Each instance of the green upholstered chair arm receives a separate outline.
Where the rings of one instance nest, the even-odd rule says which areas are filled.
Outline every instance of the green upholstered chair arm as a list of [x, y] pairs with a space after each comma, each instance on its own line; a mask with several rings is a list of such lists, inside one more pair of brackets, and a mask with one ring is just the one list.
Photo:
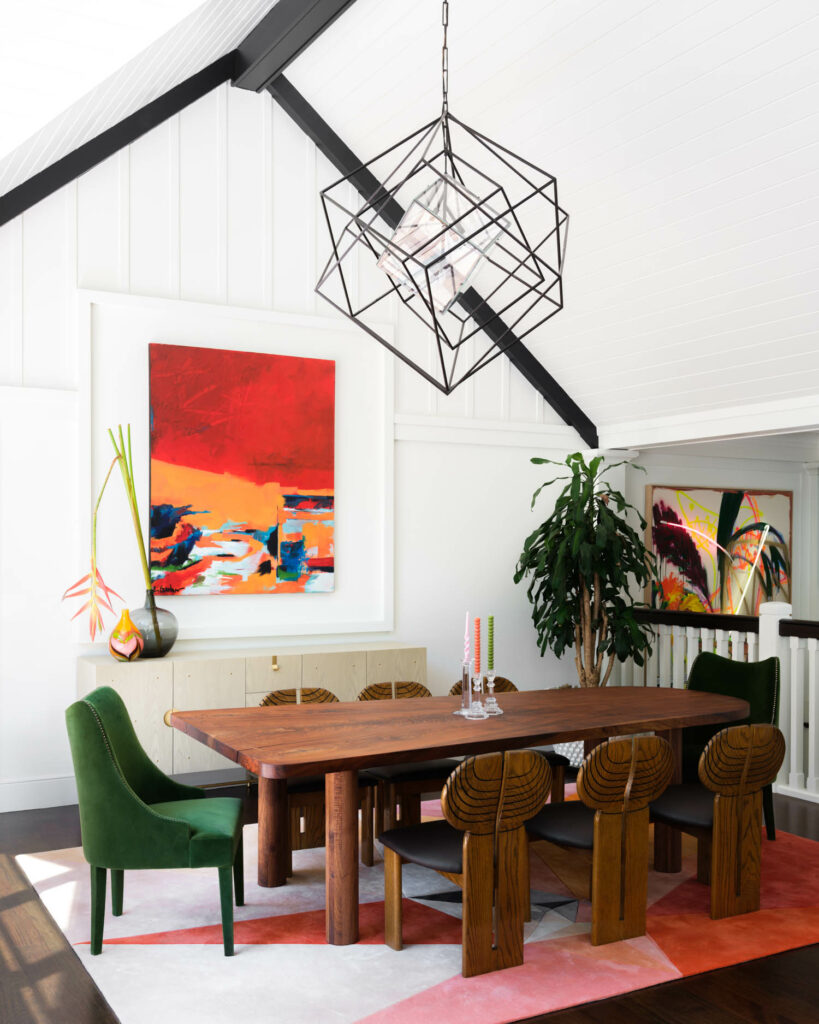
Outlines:
[[191, 825], [154, 813], [134, 790], [126, 778], [95, 702], [87, 699], [73, 704], [66, 710], [66, 719], [78, 790], [84, 855], [89, 863], [96, 866], [122, 869], [188, 866]]
[[[750, 716], [731, 724], [776, 724], [778, 711], [780, 684], [779, 658], [774, 657], [758, 662], [735, 661], [710, 652], [702, 652], [695, 659], [691, 667], [686, 688], [694, 690], [736, 697], [749, 702]], [[721, 729], [722, 725], [706, 725], [688, 728], [683, 731], [683, 777], [685, 781], [697, 781], [699, 757], [709, 741]]]

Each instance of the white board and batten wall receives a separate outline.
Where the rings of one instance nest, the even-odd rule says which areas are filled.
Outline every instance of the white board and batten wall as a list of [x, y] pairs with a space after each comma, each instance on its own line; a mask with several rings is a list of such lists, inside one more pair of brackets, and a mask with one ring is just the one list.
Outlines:
[[[76, 797], [62, 713], [76, 694], [76, 656], [94, 650], [80, 642], [58, 597], [85, 570], [93, 472], [88, 440], [101, 444], [88, 381], [95, 372], [103, 417], [138, 422], [132, 399], [144, 385], [127, 353], [89, 366], [78, 311], [108, 292], [107, 309], [182, 310], [195, 327], [194, 308], [214, 322], [254, 324], [276, 349], [288, 316], [300, 318], [300, 331], [347, 330], [324, 309], [313, 291], [327, 247], [316, 193], [336, 172], [269, 98], [223, 86], [0, 229], [0, 811], [68, 803]], [[738, 86], [679, 119], [658, 115], [675, 135], [668, 168], [658, 151], [637, 199], [617, 203], [620, 183], [629, 177], [629, 132], [644, 141], [658, 137], [643, 125], [644, 86], [611, 91], [609, 74], [588, 77], [585, 89], [564, 90], [547, 133], [561, 159], [542, 162], [559, 176], [562, 200], [574, 216], [567, 274], [567, 307], [532, 348], [601, 427], [601, 444], [614, 447], [816, 426], [819, 407], [805, 394], [817, 372], [812, 361], [795, 389], [793, 377], [810, 296], [817, 291], [804, 260], [811, 251], [801, 206], [798, 227], [773, 216], [754, 220], [733, 197], [770, 196], [783, 179], [800, 188], [805, 142], [786, 135], [799, 121], [761, 133], [755, 110], [785, 103], [796, 85], [772, 71], [756, 88], [759, 53], [774, 58], [764, 17], [742, 22], [760, 41], [731, 56]], [[316, 594], [280, 618], [278, 597], [260, 598], [265, 627], [255, 636], [219, 636], [221, 598], [211, 598], [198, 623], [185, 612], [179, 649], [276, 643], [405, 642], [426, 646], [428, 682], [434, 693], [445, 693], [457, 673], [465, 613], [496, 616], [498, 668], [524, 687], [569, 682], [575, 668], [538, 654], [524, 589], [511, 581], [517, 554], [540, 517], [528, 500], [545, 473], [528, 462], [533, 455], [563, 457], [582, 443], [505, 359], [499, 359], [447, 399], [401, 365], [395, 367], [392, 414], [382, 418], [378, 443], [392, 458], [392, 508], [387, 511], [383, 572], [375, 592], [362, 585], [352, 603], [356, 569], [373, 556], [356, 538], [341, 548], [341, 537], [374, 490], [346, 496], [349, 524], [339, 527], [339, 605], [349, 584], [351, 619], [327, 617]], [[724, 371], [717, 390], [701, 393], [701, 317], [729, 318], [741, 308], [758, 370], [774, 345], [778, 369], [761, 391], [733, 392]], [[603, 37], [630, 49], [606, 59], [622, 71], [634, 65], [633, 46], [655, 53], [654, 38], [672, 40], [677, 8], [655, 5], [656, 32], [636, 41], [628, 25]], [[484, 125], [481, 83], [466, 89], [458, 114], [526, 153], [527, 132], [519, 121], [508, 139], [496, 104]], [[682, 385], [646, 419], [641, 390], [622, 377], [631, 360], [659, 396], [662, 373], [690, 379], [697, 403]], [[688, 196], [681, 154], [696, 158], [702, 132], [710, 144], [690, 201], [726, 216], [695, 217], [673, 198]], [[671, 54], [658, 68], [665, 80], [652, 96], [690, 97], [683, 61]], [[744, 145], [783, 143], [766, 167], [778, 176], [759, 185], [759, 160], [741, 161]], [[102, 528], [132, 540], [114, 487], [103, 508]], [[586, 148], [559, 144], [571, 125], [610, 150], [588, 160]], [[596, 110], [605, 121], [609, 99], [623, 103], [622, 132], [596, 131]], [[567, 56], [579, 52], [577, 32], [597, 33], [595, 7], [575, 20]], [[124, 577], [128, 605], [141, 603], [134, 558]], [[357, 355], [363, 372], [385, 358], [373, 341]], [[397, 338], [414, 327], [394, 309], [384, 312]], [[660, 343], [673, 304], [673, 361]], [[614, 259], [611, 246], [626, 231], [631, 259]], [[700, 234], [678, 247], [683, 225], [696, 227]], [[672, 184], [645, 207], [646, 188], [663, 191], [666, 175]], [[814, 76], [815, 61], [805, 56], [797, 70]], [[711, 70], [713, 53], [700, 83], [707, 99]], [[728, 338], [740, 367], [743, 340]], [[774, 290], [764, 261], [777, 259]], [[633, 231], [634, 209], [651, 215]], [[765, 468], [746, 477], [764, 487]], [[704, 333], [723, 340], [724, 322]], [[542, 121], [548, 108], [524, 107]], [[718, 173], [730, 150], [730, 173]], [[792, 320], [784, 307], [798, 301]]]
[[[290, 121], [265, 98], [222, 87], [0, 230], [0, 608], [0, 811], [58, 805], [76, 798], [63, 714], [77, 693], [76, 657], [102, 650], [69, 621], [74, 609], [59, 602], [63, 590], [86, 571], [94, 481], [106, 453], [103, 427], [131, 420], [136, 433], [143, 511], [146, 502], [145, 393], [148, 366], [136, 363], [127, 324], [166, 311], [168, 327], [183, 320], [210, 344], [279, 350], [309, 333], [313, 352], [349, 362], [350, 326], [323, 308], [312, 291], [325, 245], [318, 218], [317, 189], [333, 172]], [[379, 345], [362, 338], [354, 356], [362, 382], [377, 370], [384, 389], [358, 489], [351, 465], [339, 529], [337, 595], [298, 595], [285, 615], [280, 595], [258, 598], [255, 631], [219, 628], [236, 596], [197, 598], [205, 610], [182, 616], [177, 652], [271, 644], [404, 642], [427, 647], [428, 686], [444, 694], [457, 676], [465, 613], [496, 616], [498, 664], [524, 686], [569, 680], [572, 671], [537, 653], [524, 591], [511, 582], [515, 559], [537, 516], [529, 511], [530, 495], [543, 478], [529, 457], [550, 452], [558, 458], [577, 443], [573, 432], [557, 424], [539, 396], [501, 359], [451, 399], [440, 397], [401, 366], [392, 367]], [[143, 586], [117, 479], [103, 500], [99, 527], [111, 561], [107, 579], [133, 607], [141, 603]], [[88, 353], [111, 340], [111, 347], [96, 367]], [[96, 315], [113, 329], [103, 337], [92, 332]], [[337, 447], [337, 458], [354, 462], [358, 453]], [[327, 598], [338, 599], [335, 620], [326, 614]], [[346, 428], [339, 394], [339, 444]], [[123, 328], [121, 361], [115, 334]], [[175, 611], [184, 598], [166, 599]], [[361, 418], [349, 430], [368, 426]]]

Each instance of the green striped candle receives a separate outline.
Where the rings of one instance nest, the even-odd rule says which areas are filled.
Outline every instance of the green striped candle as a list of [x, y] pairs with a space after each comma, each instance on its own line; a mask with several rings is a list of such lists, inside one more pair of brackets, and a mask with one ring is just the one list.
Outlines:
[[489, 615], [488, 618], [488, 638], [487, 667], [489, 672], [494, 672], [494, 616]]

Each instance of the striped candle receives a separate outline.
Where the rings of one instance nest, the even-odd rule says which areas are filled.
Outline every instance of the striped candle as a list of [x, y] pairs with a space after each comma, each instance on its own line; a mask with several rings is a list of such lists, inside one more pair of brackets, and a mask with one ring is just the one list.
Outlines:
[[488, 637], [487, 668], [490, 673], [494, 671], [494, 616], [490, 615], [488, 618]]
[[481, 669], [480, 660], [480, 650], [481, 646], [480, 639], [480, 618], [475, 618], [474, 623], [474, 638], [475, 652], [474, 656], [475, 668], [475, 675], [479, 677]]
[[467, 609], [465, 623], [464, 646], [464, 651], [463, 660], [465, 664], [469, 664], [470, 656], [469, 620], [469, 613]]

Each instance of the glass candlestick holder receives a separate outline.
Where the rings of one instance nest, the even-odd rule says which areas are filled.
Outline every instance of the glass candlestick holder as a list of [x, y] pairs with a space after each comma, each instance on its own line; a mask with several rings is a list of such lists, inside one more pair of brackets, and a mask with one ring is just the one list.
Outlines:
[[471, 683], [470, 685], [472, 663], [464, 660], [461, 664], [461, 707], [455, 710], [453, 714], [468, 717], [471, 708], [472, 698]]
[[482, 694], [482, 678], [480, 674], [473, 674], [472, 681], [472, 687], [473, 691], [471, 699], [471, 707], [466, 717], [473, 719], [484, 719], [489, 717], [484, 709], [480, 698]]
[[503, 711], [499, 706], [496, 698], [494, 695], [494, 691], [496, 674], [493, 670], [488, 671], [485, 679], [488, 692], [484, 705], [484, 709], [487, 715], [502, 715]]

